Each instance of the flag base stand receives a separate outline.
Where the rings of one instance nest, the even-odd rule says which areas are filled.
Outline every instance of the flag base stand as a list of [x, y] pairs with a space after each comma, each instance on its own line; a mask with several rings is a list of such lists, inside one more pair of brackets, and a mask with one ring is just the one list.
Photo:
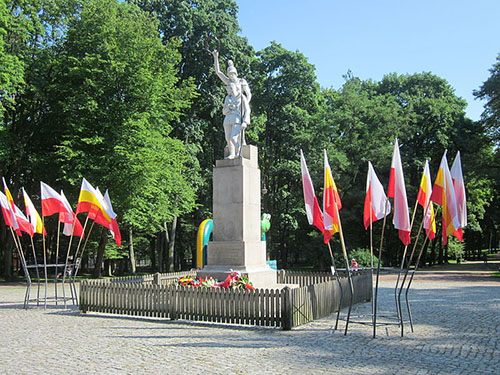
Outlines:
[[[378, 293], [378, 284], [376, 284], [374, 289], [372, 286], [372, 301], [371, 312], [352, 315], [352, 297], [347, 307], [348, 309], [347, 316], [339, 318], [340, 312], [340, 307], [337, 316], [336, 325], [331, 329], [332, 333], [338, 330], [338, 321], [340, 320], [346, 322], [344, 333], [345, 336], [348, 331], [349, 324], [355, 324], [371, 326], [376, 333], [376, 327], [391, 326], [395, 326], [400, 327], [405, 324], [410, 324], [412, 333], [413, 331], [413, 320], [407, 296], [408, 296], [409, 285], [407, 286], [405, 295], [408, 312], [408, 318], [406, 319], [402, 318], [397, 303], [395, 307], [397, 309], [394, 313], [390, 311], [377, 312], [377, 307], [373, 297]], [[359, 268], [356, 270], [377, 270], [377, 268], [367, 267]], [[342, 306], [343, 300], [346, 297], [341, 293], [339, 306]], [[358, 271], [349, 270], [348, 274], [348, 278], [351, 278], [353, 273]], [[395, 270], [386, 267], [383, 271], [390, 272]], [[346, 271], [346, 269], [338, 269], [338, 271]], [[374, 338], [376, 336], [375, 332], [373, 336]], [[378, 277], [379, 273], [375, 275]], [[411, 285], [411, 278], [409, 283]]]
[[[76, 291], [76, 286], [74, 280], [69, 273], [78, 265], [74, 264], [67, 264], [66, 266], [63, 264], [34, 264], [26, 266], [27, 278], [27, 284], [24, 302], [24, 309], [28, 309], [30, 303], [36, 303], [36, 307], [42, 304], [46, 309], [48, 301], [54, 301], [56, 306], [60, 301], [66, 306], [68, 301], [71, 301], [73, 305], [78, 305], [78, 301]], [[29, 275], [29, 269], [34, 269], [38, 275], [37, 282], [37, 295], [35, 298], [31, 298], [31, 291], [33, 284]], [[49, 282], [47, 276], [47, 270], [54, 267], [54, 281]], [[48, 289], [53, 286], [54, 288], [54, 296], [47, 296]], [[71, 296], [66, 296], [66, 284], [68, 284], [71, 292]], [[40, 269], [44, 270], [45, 278], [44, 283], [40, 273]], [[64, 280], [60, 280], [60, 276], [64, 275], [65, 272], [68, 278]], [[62, 296], [58, 294], [60, 287], [62, 287], [63, 294]], [[40, 296], [41, 289], [44, 289], [44, 296]], [[61, 273], [55, 274], [61, 270]]]

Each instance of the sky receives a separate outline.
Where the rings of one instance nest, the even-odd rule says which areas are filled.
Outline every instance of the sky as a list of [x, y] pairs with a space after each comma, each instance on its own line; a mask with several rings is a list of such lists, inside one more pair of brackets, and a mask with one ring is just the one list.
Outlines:
[[468, 117], [473, 120], [480, 119], [484, 103], [474, 98], [473, 94], [490, 75], [490, 71], [500, 53], [500, 0], [270, 0], [235, 0], [239, 7], [238, 20], [241, 30], [240, 35], [246, 37], [255, 50], [260, 50], [270, 45], [270, 41], [276, 41], [288, 50], [301, 52], [316, 69], [316, 76], [321, 87], [339, 89], [345, 81], [343, 77], [349, 70], [357, 77], [366, 80], [380, 81], [384, 75], [391, 73], [408, 74], [430, 72], [446, 80], [455, 90], [456, 95], [466, 100], [468, 104], [466, 111]]

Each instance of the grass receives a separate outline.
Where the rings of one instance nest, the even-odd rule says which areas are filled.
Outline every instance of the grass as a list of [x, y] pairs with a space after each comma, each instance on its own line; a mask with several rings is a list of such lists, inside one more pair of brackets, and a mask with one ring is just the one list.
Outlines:
[[500, 271], [498, 271], [494, 273], [491, 275], [491, 277], [500, 278]]

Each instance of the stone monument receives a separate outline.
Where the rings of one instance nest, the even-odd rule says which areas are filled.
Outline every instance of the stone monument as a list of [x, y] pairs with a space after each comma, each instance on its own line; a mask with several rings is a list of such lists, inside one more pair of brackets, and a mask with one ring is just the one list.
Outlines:
[[222, 81], [226, 84], [228, 95], [224, 104], [223, 112], [225, 116], [224, 124], [227, 146], [224, 160], [217, 160], [213, 173], [213, 241], [208, 243], [207, 256], [207, 265], [197, 273], [199, 277], [212, 277], [222, 281], [233, 270], [249, 276], [249, 280], [258, 288], [277, 288], [277, 274], [266, 264], [266, 252], [265, 241], [261, 241], [261, 177], [258, 165], [258, 150], [256, 146], [244, 144], [244, 130], [250, 122], [250, 113], [249, 104], [251, 95], [246, 81], [237, 77], [236, 69], [232, 63], [228, 64], [228, 70], [229, 78], [222, 73], [219, 68], [217, 51], [211, 51], [214, 57], [215, 70]]

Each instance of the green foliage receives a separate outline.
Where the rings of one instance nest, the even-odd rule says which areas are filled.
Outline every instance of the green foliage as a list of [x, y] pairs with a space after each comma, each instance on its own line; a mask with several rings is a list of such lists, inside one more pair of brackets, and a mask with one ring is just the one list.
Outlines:
[[[371, 255], [369, 249], [358, 248], [349, 252], [349, 255], [350, 259], [356, 259], [357, 262], [359, 267], [371, 267]], [[373, 258], [373, 267], [377, 267], [378, 265], [378, 259], [376, 255], [374, 253]], [[381, 262], [380, 266], [383, 266], [383, 262]]]
[[119, 4], [111, 0], [92, 0], [83, 5], [80, 17], [70, 25], [61, 60], [57, 67], [59, 84], [53, 85], [54, 97], [58, 99], [53, 106], [59, 109], [62, 142], [56, 146], [58, 160], [64, 179], [77, 185], [82, 176], [110, 188], [111, 194], [117, 201], [117, 210], [123, 222], [136, 228], [151, 231], [176, 215], [190, 211], [194, 205], [194, 187], [190, 184], [188, 170], [189, 158], [183, 143], [169, 137], [173, 121], [177, 120], [182, 110], [188, 107], [194, 94], [192, 85], [189, 81], [179, 86], [175, 66], [179, 62], [178, 41], [173, 40], [165, 46], [159, 37], [156, 22], [138, 8], [127, 4]]
[[455, 237], [451, 236], [448, 239], [448, 245], [447, 243], [448, 249], [448, 258], [453, 259], [458, 261], [459, 260], [463, 259], [465, 244], [462, 242], [458, 241]]

